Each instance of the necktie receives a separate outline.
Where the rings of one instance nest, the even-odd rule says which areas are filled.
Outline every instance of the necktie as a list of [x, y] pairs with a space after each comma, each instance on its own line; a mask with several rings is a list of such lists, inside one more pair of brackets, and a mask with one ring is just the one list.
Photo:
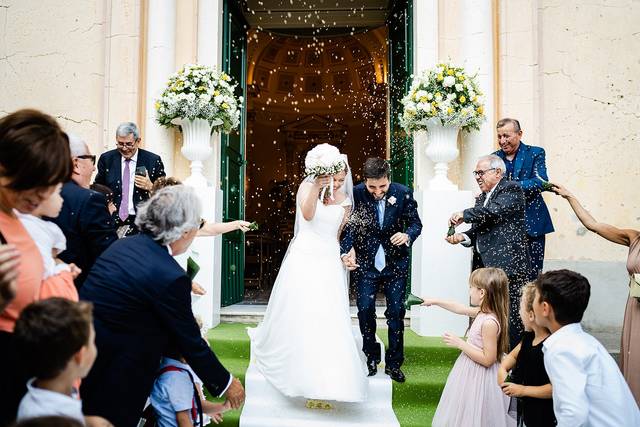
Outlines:
[[[380, 244], [376, 253], [374, 261], [374, 265], [377, 270], [382, 271], [386, 266], [384, 249], [382, 245]], [[378, 213], [379, 225], [381, 229], [384, 221], [385, 199], [378, 201]]]
[[120, 206], [119, 211], [119, 216], [122, 221], [124, 221], [128, 218], [129, 212], [129, 199], [130, 177], [130, 170], [129, 165], [131, 159], [125, 159], [125, 165], [123, 174], [122, 185], [122, 193]]

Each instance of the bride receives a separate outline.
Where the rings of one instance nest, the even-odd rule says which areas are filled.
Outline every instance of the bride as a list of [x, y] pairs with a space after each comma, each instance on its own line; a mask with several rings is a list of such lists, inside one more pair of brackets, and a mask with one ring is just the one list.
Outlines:
[[301, 183], [296, 200], [296, 220], [295, 233], [276, 279], [264, 319], [255, 329], [249, 329], [252, 354], [259, 370], [269, 382], [287, 396], [313, 399], [352, 402], [365, 401], [367, 392], [367, 370], [353, 336], [349, 308], [347, 274], [340, 259], [339, 234], [351, 210], [353, 184], [346, 156], [329, 144], [320, 144], [308, 153], [305, 164], [309, 165], [309, 159], [320, 156], [323, 164], [341, 163], [341, 170], [333, 176], [308, 177]]

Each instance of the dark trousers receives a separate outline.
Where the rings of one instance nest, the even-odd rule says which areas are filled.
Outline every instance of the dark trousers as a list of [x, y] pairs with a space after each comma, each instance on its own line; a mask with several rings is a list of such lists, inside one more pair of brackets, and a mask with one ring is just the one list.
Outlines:
[[532, 273], [534, 278], [538, 276], [542, 272], [544, 259], [545, 247], [546, 236], [544, 234], [540, 236], [531, 236], [527, 235], [527, 241], [528, 249], [531, 261]]
[[368, 360], [381, 361], [380, 345], [375, 341], [376, 327], [376, 321], [375, 302], [378, 289], [382, 288], [386, 298], [387, 307], [385, 314], [387, 321], [389, 346], [386, 352], [385, 363], [387, 367], [392, 369], [399, 368], [404, 361], [403, 342], [405, 308], [404, 304], [406, 289], [407, 277], [401, 277], [389, 267], [380, 272], [373, 268], [359, 275], [355, 279], [359, 325], [363, 340], [363, 350]]
[[3, 371], [0, 377], [0, 427], [6, 426], [13, 422], [15, 419], [20, 401], [26, 392], [26, 382], [29, 377], [25, 370], [20, 358], [17, 354], [16, 348], [13, 339], [13, 334], [2, 331], [0, 334], [0, 366], [2, 366]]
[[509, 336], [510, 350], [516, 347], [521, 340], [524, 329], [519, 313], [522, 287], [529, 281], [528, 275], [523, 273], [521, 274], [516, 274], [508, 275], [509, 283]]

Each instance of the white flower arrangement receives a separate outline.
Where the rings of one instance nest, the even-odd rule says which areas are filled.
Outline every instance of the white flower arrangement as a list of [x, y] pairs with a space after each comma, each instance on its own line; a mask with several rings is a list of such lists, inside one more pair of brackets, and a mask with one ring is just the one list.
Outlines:
[[316, 177], [324, 175], [334, 175], [345, 169], [344, 157], [336, 147], [326, 143], [318, 145], [309, 151], [305, 159], [305, 176]]
[[474, 129], [478, 130], [480, 125], [485, 120], [483, 95], [476, 81], [476, 76], [468, 76], [463, 68], [442, 63], [430, 70], [422, 72], [419, 76], [412, 76], [413, 80], [409, 93], [401, 100], [404, 110], [400, 118], [401, 126], [409, 133], [421, 130], [428, 130], [429, 125], [436, 123], [446, 126], [455, 126], [467, 131]]
[[230, 76], [223, 72], [218, 72], [211, 67], [193, 64], [187, 64], [179, 71], [171, 75], [164, 91], [155, 104], [158, 124], [168, 127], [176, 126], [173, 119], [203, 119], [209, 121], [214, 131], [228, 133], [237, 128], [240, 121], [240, 110], [244, 98], [233, 95], [236, 84], [233, 84]]
[[322, 189], [320, 199], [324, 200], [328, 190], [330, 200], [334, 200], [333, 191], [333, 176], [346, 168], [345, 156], [334, 146], [327, 143], [323, 143], [318, 145], [309, 151], [305, 159], [305, 174], [307, 177], [316, 178], [319, 176], [327, 175], [331, 177], [329, 186]]

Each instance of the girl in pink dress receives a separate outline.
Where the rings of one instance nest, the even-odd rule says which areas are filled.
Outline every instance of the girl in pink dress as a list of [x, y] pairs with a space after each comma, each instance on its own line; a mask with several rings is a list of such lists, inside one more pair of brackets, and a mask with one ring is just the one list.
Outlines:
[[483, 268], [473, 271], [469, 278], [471, 307], [456, 302], [425, 298], [422, 305], [428, 306], [435, 305], [457, 314], [465, 315], [475, 319], [468, 331], [466, 340], [446, 332], [443, 337], [445, 343], [462, 351], [449, 375], [432, 422], [432, 426], [498, 427], [515, 426], [517, 421], [508, 414], [509, 398], [503, 394], [496, 381], [500, 360], [508, 350], [508, 316], [509, 310], [508, 279], [504, 271], [498, 268]]

